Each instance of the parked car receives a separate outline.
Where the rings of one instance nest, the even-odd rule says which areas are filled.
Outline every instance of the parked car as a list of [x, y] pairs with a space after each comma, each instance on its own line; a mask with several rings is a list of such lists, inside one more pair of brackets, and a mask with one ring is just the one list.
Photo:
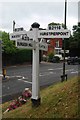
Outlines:
[[67, 63], [68, 65], [73, 64], [73, 65], [76, 64], [80, 64], [80, 58], [78, 57], [70, 57], [67, 59]]
[[53, 56], [53, 58], [48, 61], [51, 62], [56, 63], [60, 62], [60, 58], [57, 56]]

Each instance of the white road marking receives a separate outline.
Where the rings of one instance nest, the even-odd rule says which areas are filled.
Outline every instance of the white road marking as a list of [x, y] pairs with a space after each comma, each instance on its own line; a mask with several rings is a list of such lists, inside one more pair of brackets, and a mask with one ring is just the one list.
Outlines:
[[10, 89], [10, 87], [6, 88], [9, 89]]
[[25, 77], [21, 77], [24, 79], [25, 79]]
[[32, 82], [26, 81], [23, 82], [32, 84]]
[[39, 74], [39, 76], [45, 76], [43, 74]]
[[17, 80], [21, 80], [23, 79], [19, 79]]
[[29, 78], [22, 77], [22, 79], [27, 79]]
[[64, 68], [56, 68], [54, 69], [48, 69], [49, 71], [54, 70], [59, 70]]
[[9, 76], [9, 78], [19, 77], [23, 77], [21, 76]]
[[64, 70], [67, 71], [73, 71], [75, 69], [67, 69], [69, 70]]
[[49, 72], [50, 74], [54, 74], [54, 72]]
[[47, 76], [51, 74], [55, 74], [57, 73], [50, 71], [52, 72], [46, 72], [43, 74], [41, 73], [39, 74], [40, 78], [42, 76]]
[[75, 71], [70, 73], [75, 74], [79, 72], [77, 71]]
[[21, 76], [15, 76], [18, 77], [23, 77]]
[[32, 84], [32, 82], [26, 81], [22, 79], [18, 79], [18, 80], [23, 82]]
[[55, 70], [53, 69], [47, 69], [51, 71], [51, 70]]

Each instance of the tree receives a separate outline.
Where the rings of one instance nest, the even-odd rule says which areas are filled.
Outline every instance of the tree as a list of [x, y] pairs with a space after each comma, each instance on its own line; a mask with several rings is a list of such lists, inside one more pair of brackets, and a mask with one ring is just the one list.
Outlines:
[[76, 47], [80, 48], [80, 22], [78, 22], [78, 25], [74, 25], [73, 28], [73, 38], [75, 42], [76, 42], [78, 46]]
[[16, 49], [15, 44], [12, 40], [11, 42], [9, 38], [9, 33], [7, 33], [4, 31], [5, 32], [0, 31], [0, 38], [2, 39], [3, 43], [3, 47], [4, 53], [8, 54], [13, 53], [13, 54], [17, 51], [17, 47]]
[[80, 48], [80, 22], [78, 22], [78, 25], [74, 25], [73, 28], [73, 35], [70, 39], [69, 47], [70, 51], [70, 54], [74, 56], [80, 56], [80, 52], [79, 54]]

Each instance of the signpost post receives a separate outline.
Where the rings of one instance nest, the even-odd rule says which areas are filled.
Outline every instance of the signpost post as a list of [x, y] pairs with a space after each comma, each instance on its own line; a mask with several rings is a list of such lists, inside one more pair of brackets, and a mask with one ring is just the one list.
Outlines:
[[40, 104], [40, 94], [39, 90], [40, 92], [39, 88], [40, 90], [39, 83], [39, 47], [38, 34], [38, 30], [40, 25], [37, 23], [33, 23], [32, 25], [33, 33], [34, 31], [33, 41], [36, 42], [36, 49], [33, 49], [33, 61], [32, 74], [32, 100], [31, 98], [32, 102], [32, 106], [39, 106]]
[[40, 96], [40, 91], [39, 76], [39, 50], [43, 50], [46, 51], [48, 50], [48, 46], [47, 43], [43, 42], [44, 41], [39, 42], [38, 38], [42, 39], [45, 38], [43, 39], [48, 38], [69, 38], [70, 36], [70, 31], [66, 29], [65, 30], [61, 29], [63, 30], [39, 30], [39, 26], [40, 26], [39, 24], [35, 22], [36, 23], [34, 23], [30, 26], [32, 26], [32, 31], [26, 31], [21, 28], [20, 30], [19, 28], [15, 30], [15, 27], [13, 33], [10, 34], [10, 40], [14, 40], [16, 41], [16, 45], [18, 48], [22, 48], [31, 49], [33, 50], [33, 58], [32, 73], [32, 96], [31, 100], [32, 102], [32, 106], [39, 106], [40, 104], [41, 99]]

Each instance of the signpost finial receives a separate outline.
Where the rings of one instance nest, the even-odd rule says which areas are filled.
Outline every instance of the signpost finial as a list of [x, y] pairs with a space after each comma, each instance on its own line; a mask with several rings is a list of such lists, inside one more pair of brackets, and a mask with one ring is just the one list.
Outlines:
[[33, 29], [34, 28], [39, 28], [40, 26], [40, 24], [36, 22], [35, 22], [31, 25]]

